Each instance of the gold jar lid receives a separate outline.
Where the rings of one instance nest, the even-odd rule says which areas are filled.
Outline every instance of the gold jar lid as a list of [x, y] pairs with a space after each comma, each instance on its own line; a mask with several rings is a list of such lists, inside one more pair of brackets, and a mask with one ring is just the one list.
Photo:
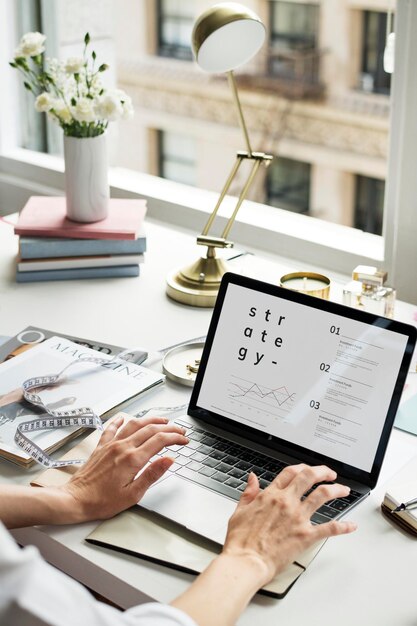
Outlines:
[[352, 271], [352, 278], [363, 283], [380, 286], [384, 284], [387, 278], [387, 272], [380, 270], [376, 267], [372, 266], [359, 265]]

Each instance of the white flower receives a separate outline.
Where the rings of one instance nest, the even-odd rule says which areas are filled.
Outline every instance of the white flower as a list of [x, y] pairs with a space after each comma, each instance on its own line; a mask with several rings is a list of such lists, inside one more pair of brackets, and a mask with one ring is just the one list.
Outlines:
[[44, 92], [37, 96], [37, 97], [34, 104], [36, 111], [41, 112], [46, 112], [50, 110], [53, 106], [53, 100], [48, 92]]
[[70, 74], [72, 74], [79, 73], [83, 67], [84, 66], [84, 62], [83, 58], [79, 57], [72, 57], [68, 58], [65, 64], [65, 71]]
[[60, 122], [67, 124], [71, 123], [73, 120], [73, 118], [70, 110], [63, 100], [56, 99], [53, 104], [53, 110], [57, 117], [58, 116]]
[[110, 121], [114, 121], [122, 117], [123, 109], [121, 101], [112, 93], [108, 93], [97, 99], [95, 107], [95, 110], [98, 117]]
[[122, 119], [130, 119], [133, 117], [134, 113], [133, 105], [131, 97], [127, 95], [124, 91], [118, 89], [118, 96], [120, 100], [122, 107]]
[[22, 37], [19, 45], [15, 52], [15, 58], [20, 57], [31, 57], [36, 56], [44, 52], [45, 48], [44, 43], [46, 39], [46, 36], [38, 32], [29, 32]]
[[82, 122], [92, 122], [96, 120], [96, 117], [94, 109], [93, 102], [90, 98], [83, 98], [78, 99], [76, 104], [71, 110], [72, 117], [76, 120]]

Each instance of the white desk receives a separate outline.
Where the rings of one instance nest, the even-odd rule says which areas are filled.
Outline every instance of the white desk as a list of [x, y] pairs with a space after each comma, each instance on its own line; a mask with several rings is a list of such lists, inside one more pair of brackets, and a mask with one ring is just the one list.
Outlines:
[[[164, 294], [165, 275], [174, 266], [193, 261], [196, 254], [194, 239], [189, 233], [174, 231], [149, 220], [147, 228], [149, 249], [140, 279], [116, 279], [27, 284], [16, 284], [14, 278], [14, 259], [18, 240], [11, 235], [11, 227], [0, 223], [0, 334], [13, 335], [29, 324], [127, 346], [140, 345], [153, 349], [205, 333], [211, 316], [210, 310], [185, 307], [168, 300]], [[310, 567], [284, 599], [280, 601], [257, 595], [240, 620], [238, 624], [286, 626], [322, 625], [329, 622], [341, 625], [417, 625], [417, 607], [414, 570], [417, 559], [417, 542], [391, 527], [378, 511], [386, 480], [417, 453], [417, 438], [398, 431], [393, 431], [380, 481], [372, 496], [352, 513], [351, 518], [358, 522], [359, 530], [352, 535], [330, 540]], [[36, 544], [48, 560], [120, 606], [127, 607], [151, 598], [167, 602], [187, 587], [192, 577], [138, 559], [86, 544], [83, 539], [96, 525], [92, 523], [70, 527], [43, 527], [18, 530], [13, 533], [21, 544]], [[134, 407], [181, 403], [189, 398], [188, 390], [168, 382], [163, 389], [154, 391], [141, 399]], [[24, 471], [6, 462], [0, 462], [0, 481], [26, 484], [39, 468]], [[281, 260], [275, 267], [268, 265], [260, 277], [274, 280], [294, 266]], [[397, 316], [405, 321], [412, 321], [415, 308], [401, 303], [397, 308]]]

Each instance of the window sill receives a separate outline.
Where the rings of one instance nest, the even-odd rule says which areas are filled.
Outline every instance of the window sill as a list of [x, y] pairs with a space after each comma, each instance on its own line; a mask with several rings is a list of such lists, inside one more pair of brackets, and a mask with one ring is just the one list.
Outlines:
[[[381, 265], [383, 258], [383, 241], [382, 237], [304, 215], [293, 214], [279, 209], [245, 200], [232, 229], [232, 239], [240, 246], [248, 246], [317, 267], [329, 268], [334, 272], [350, 275], [353, 267], [360, 263]], [[187, 186], [146, 174], [119, 168], [111, 168], [109, 174], [112, 195], [118, 197], [142, 197], [148, 200], [148, 215], [165, 222], [200, 233], [218, 198], [217, 193]], [[26, 191], [28, 196], [64, 193], [63, 158], [21, 149], [0, 155], [0, 188], [7, 184]], [[215, 227], [217, 234], [222, 230], [233, 210], [236, 200], [228, 196], [219, 212], [218, 221]], [[20, 207], [11, 207], [11, 212]]]

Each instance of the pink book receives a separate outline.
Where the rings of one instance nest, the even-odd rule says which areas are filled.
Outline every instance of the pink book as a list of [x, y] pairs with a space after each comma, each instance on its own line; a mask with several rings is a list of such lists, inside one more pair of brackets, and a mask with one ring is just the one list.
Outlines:
[[146, 213], [146, 201], [139, 199], [109, 199], [109, 213], [106, 219], [93, 223], [80, 223], [72, 221], [66, 218], [66, 197], [32, 196], [21, 211], [14, 230], [16, 235], [86, 239], [135, 239], [139, 236], [141, 227]]

